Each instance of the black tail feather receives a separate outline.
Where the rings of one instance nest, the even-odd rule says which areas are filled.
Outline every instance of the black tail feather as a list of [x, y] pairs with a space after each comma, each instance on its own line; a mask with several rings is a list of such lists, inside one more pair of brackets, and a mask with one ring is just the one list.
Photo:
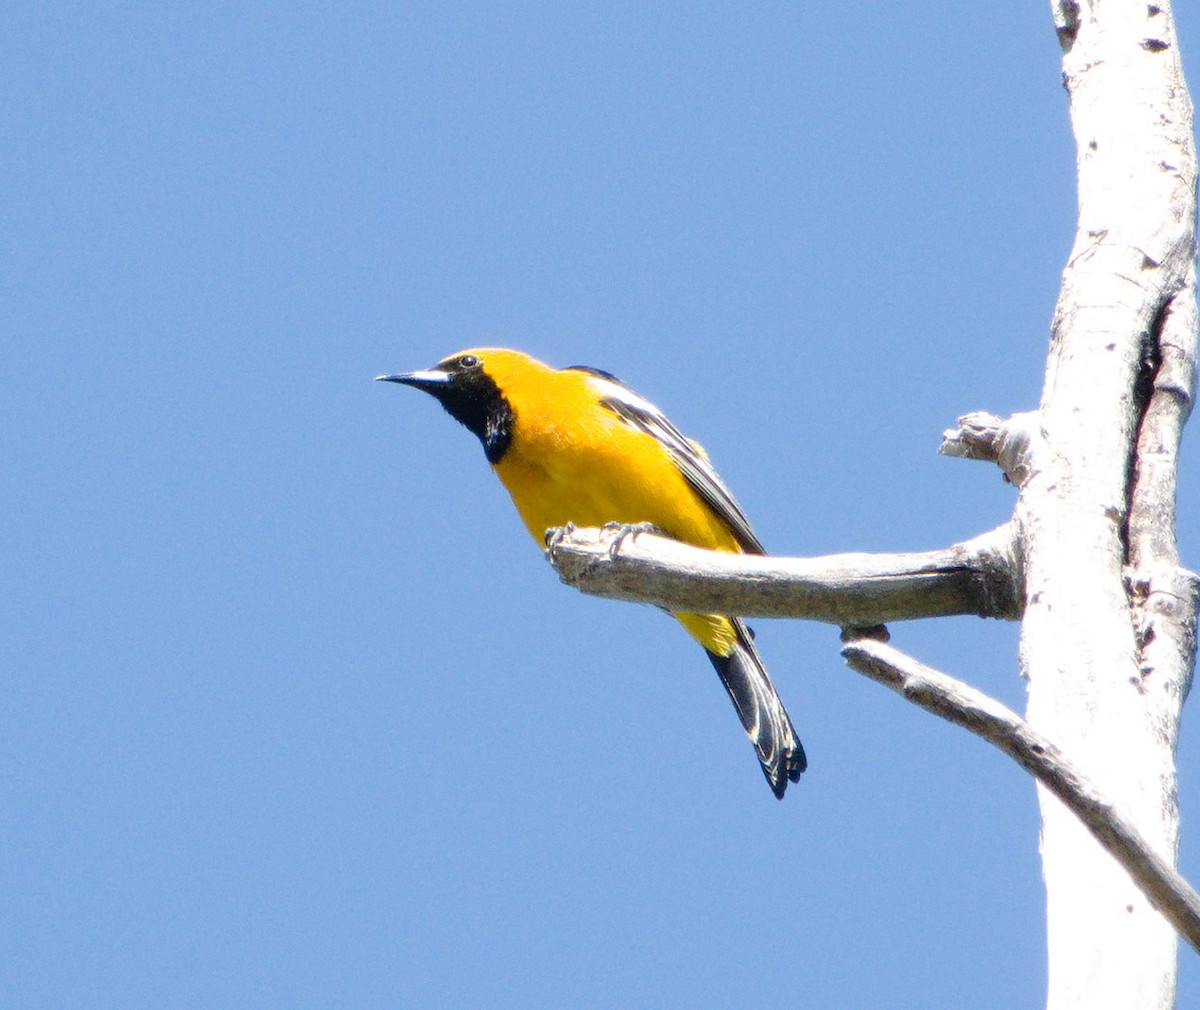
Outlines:
[[776, 797], [782, 799], [789, 781], [796, 782], [807, 767], [807, 758], [790, 719], [758, 654], [751, 634], [742, 620], [735, 620], [738, 644], [728, 656], [707, 653], [735, 707], [745, 730], [755, 748], [766, 779]]

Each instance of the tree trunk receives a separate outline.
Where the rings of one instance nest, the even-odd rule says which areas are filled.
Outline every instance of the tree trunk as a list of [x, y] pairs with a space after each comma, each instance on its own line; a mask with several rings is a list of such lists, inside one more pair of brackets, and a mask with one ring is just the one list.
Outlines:
[[[1178, 567], [1174, 541], [1174, 465], [1178, 436], [1192, 399], [1195, 353], [1195, 168], [1191, 116], [1168, 3], [1087, 0], [1054, 4], [1078, 154], [1079, 226], [1053, 322], [1045, 388], [1029, 443], [1016, 516], [1026, 581], [1020, 663], [1029, 685], [1028, 720], [1095, 780], [1172, 866], [1179, 833], [1173, 758], [1179, 717], [1194, 657], [1194, 581]], [[1039, 786], [1047, 909], [1050, 1010], [1084, 1007], [1169, 1008], [1174, 1005], [1177, 938], [1132, 880], [1049, 792]]]

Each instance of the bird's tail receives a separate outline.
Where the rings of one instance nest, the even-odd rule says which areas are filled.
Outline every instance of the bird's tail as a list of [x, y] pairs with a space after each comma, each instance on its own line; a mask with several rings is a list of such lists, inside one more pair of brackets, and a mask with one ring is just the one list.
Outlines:
[[782, 799], [789, 781], [796, 782], [807, 766], [806, 756], [792, 723], [755, 647], [751, 633], [742, 620], [730, 620], [737, 637], [728, 655], [721, 655], [706, 647], [706, 651], [736, 709], [747, 734], [756, 750], [765, 776], [776, 797]]

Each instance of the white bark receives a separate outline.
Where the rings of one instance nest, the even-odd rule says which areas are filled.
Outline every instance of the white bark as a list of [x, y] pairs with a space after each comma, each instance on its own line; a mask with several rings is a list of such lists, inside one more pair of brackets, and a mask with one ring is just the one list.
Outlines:
[[[1078, 154], [1080, 224], [1055, 315], [1039, 428], [1028, 443], [1015, 518], [1020, 528], [1027, 590], [1020, 659], [1029, 683], [1029, 723], [1052, 740], [1130, 816], [1163, 859], [1174, 865], [1178, 835], [1173, 748], [1183, 692], [1178, 677], [1148, 676], [1125, 584], [1134, 450], [1147, 405], [1146, 379], [1154, 380], [1165, 313], [1176, 297], [1187, 299], [1194, 251], [1195, 175], [1190, 106], [1179, 63], [1169, 5], [1118, 0], [1055, 4]], [[1050, 965], [1049, 1010], [1087, 1007], [1168, 1008], [1174, 1005], [1176, 946], [1174, 933], [1131, 879], [1048, 791], [1039, 787]], [[1173, 454], [1168, 489], [1173, 500]]]

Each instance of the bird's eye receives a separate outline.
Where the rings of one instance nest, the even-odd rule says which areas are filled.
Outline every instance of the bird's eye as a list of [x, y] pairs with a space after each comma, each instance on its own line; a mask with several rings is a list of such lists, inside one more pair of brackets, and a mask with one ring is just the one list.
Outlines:
[[473, 355], [466, 355], [459, 359], [460, 366], [464, 368], [476, 368], [480, 363], [479, 359]]

